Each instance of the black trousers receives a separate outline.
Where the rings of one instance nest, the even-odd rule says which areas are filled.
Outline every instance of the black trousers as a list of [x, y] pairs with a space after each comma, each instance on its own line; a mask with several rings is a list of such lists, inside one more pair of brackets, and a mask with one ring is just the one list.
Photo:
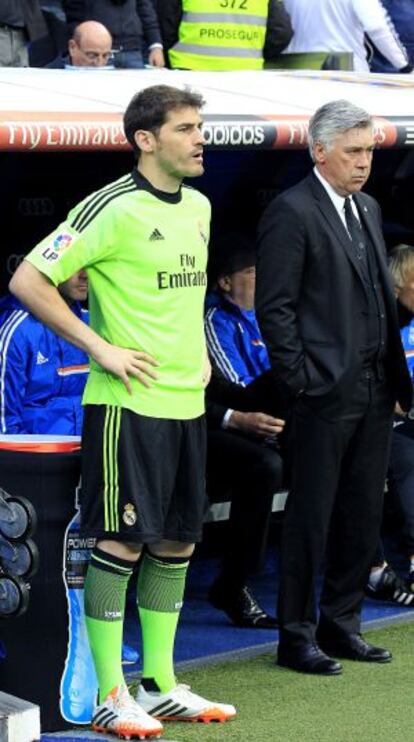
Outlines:
[[402, 530], [404, 550], [408, 557], [414, 556], [414, 420], [408, 419], [395, 428], [392, 434], [388, 477], [390, 490], [396, 496], [402, 516]]
[[207, 491], [223, 493], [231, 490], [231, 505], [226, 544], [220, 577], [230, 589], [239, 590], [245, 583], [248, 576], [260, 570], [266, 546], [273, 496], [282, 486], [283, 478], [283, 462], [279, 452], [261, 441], [224, 430], [208, 431], [207, 444]]
[[387, 467], [394, 400], [385, 382], [376, 380], [370, 372], [364, 372], [352, 391], [349, 403], [334, 420], [324, 418], [323, 401], [302, 396], [296, 401], [292, 414], [289, 443], [291, 448], [291, 487], [285, 514], [282, 539], [281, 578], [279, 600], [280, 642], [294, 645], [315, 640], [317, 617], [315, 594], [316, 580], [325, 555], [326, 565], [320, 603], [319, 629], [324, 635], [359, 632], [360, 614], [364, 591], [379, 536], [385, 475]]

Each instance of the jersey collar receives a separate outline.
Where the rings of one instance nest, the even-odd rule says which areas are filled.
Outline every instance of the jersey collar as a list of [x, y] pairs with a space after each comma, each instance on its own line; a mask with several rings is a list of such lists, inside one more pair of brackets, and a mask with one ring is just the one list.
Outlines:
[[145, 190], [149, 192], [159, 199], [167, 203], [176, 204], [180, 202], [182, 198], [181, 185], [179, 189], [176, 193], [171, 193], [167, 192], [157, 189], [135, 168], [132, 172], [132, 177], [138, 189]]

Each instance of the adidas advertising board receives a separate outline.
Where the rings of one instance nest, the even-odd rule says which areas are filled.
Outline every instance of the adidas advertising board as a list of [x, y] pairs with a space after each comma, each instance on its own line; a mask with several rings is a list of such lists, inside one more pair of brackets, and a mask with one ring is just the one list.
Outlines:
[[[339, 70], [292, 70], [280, 69], [210, 72], [157, 69], [157, 83], [196, 89], [207, 100], [204, 112], [206, 146], [220, 149], [257, 148], [276, 149], [307, 148], [306, 136], [296, 136], [295, 131], [307, 123], [314, 110], [329, 100], [345, 98], [375, 113], [379, 131], [378, 142], [382, 147], [409, 148], [414, 145], [414, 119], [412, 105], [414, 79], [411, 75], [358, 73]], [[79, 70], [64, 73], [64, 86], [57, 84], [61, 71], [31, 68], [2, 68], [0, 74], [0, 150], [15, 151], [129, 151], [129, 146], [123, 133], [122, 114], [133, 94], [154, 83], [152, 70], [140, 70], [139, 77], [119, 74], [116, 70], [89, 71]], [[48, 214], [55, 205], [42, 194], [33, 199], [27, 191], [19, 207], [24, 215]]]

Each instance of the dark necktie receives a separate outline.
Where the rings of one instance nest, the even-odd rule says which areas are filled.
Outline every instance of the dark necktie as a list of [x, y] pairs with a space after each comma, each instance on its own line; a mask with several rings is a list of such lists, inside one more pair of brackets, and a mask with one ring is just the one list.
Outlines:
[[351, 198], [346, 196], [344, 204], [345, 218], [347, 228], [356, 256], [360, 260], [366, 260], [366, 252], [365, 248], [364, 235], [359, 221], [355, 215], [351, 203]]

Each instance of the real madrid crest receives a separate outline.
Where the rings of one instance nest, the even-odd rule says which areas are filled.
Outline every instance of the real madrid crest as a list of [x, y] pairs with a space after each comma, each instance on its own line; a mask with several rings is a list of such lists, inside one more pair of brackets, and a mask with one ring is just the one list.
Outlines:
[[137, 520], [137, 516], [134, 505], [128, 502], [124, 507], [124, 512], [122, 518], [124, 522], [127, 526], [133, 526]]
[[206, 246], [208, 242], [208, 240], [207, 236], [203, 228], [203, 225], [201, 221], [198, 222], [198, 227], [200, 236], [203, 241]]

